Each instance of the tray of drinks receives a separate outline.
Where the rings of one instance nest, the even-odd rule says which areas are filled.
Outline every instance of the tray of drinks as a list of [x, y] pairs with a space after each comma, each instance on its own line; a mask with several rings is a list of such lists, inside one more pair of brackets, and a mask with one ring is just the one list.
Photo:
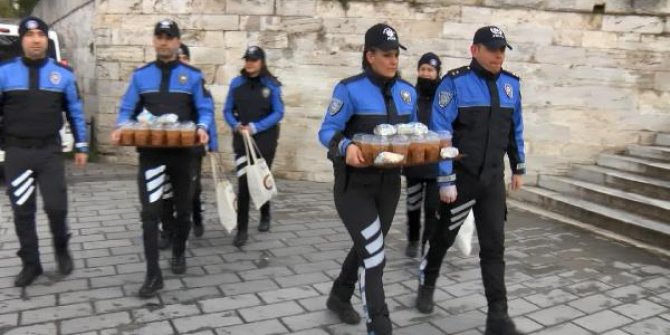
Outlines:
[[152, 125], [136, 123], [122, 125], [119, 145], [124, 146], [131, 146], [151, 148], [187, 148], [201, 145], [198, 140], [195, 125], [191, 123], [181, 124], [152, 124]]
[[388, 136], [380, 135], [358, 134], [353, 137], [353, 143], [359, 147], [366, 162], [374, 162], [374, 166], [385, 168], [392, 168], [424, 165], [437, 163], [444, 160], [455, 160], [463, 156], [459, 154], [457, 149], [452, 147], [451, 134], [447, 132], [441, 133], [436, 133], [430, 132], [422, 135], [394, 135]]

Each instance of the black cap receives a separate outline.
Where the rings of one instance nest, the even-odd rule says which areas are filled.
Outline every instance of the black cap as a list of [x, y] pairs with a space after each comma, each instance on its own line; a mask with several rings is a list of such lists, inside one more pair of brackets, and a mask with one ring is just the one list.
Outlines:
[[264, 50], [260, 47], [256, 46], [251, 46], [249, 47], [248, 47], [244, 54], [242, 58], [244, 59], [259, 60], [265, 60], [265, 54]]
[[421, 67], [422, 65], [427, 64], [433, 67], [437, 70], [438, 74], [441, 70], [441, 61], [439, 57], [435, 54], [431, 52], [429, 52], [423, 55], [422, 55], [418, 62], [417, 68]]
[[179, 49], [179, 54], [184, 56], [190, 59], [190, 50], [188, 46], [183, 43], [181, 43]]
[[163, 33], [171, 37], [175, 37], [180, 38], [181, 34], [177, 23], [170, 19], [165, 19], [158, 22], [155, 27], [154, 31], [154, 35], [158, 35]]
[[504, 33], [499, 27], [493, 26], [487, 26], [479, 29], [476, 32], [473, 39], [473, 44], [483, 44], [487, 47], [497, 49], [495, 48], [506, 47], [512, 50], [512, 47], [508, 44]]
[[30, 16], [23, 19], [19, 24], [18, 32], [21, 39], [29, 30], [37, 29], [43, 31], [45, 35], [48, 35], [49, 26], [41, 19], [33, 16]]
[[365, 49], [375, 48], [380, 49], [386, 51], [401, 48], [399, 49], [407, 50], [404, 46], [399, 43], [399, 37], [397, 33], [393, 28], [388, 25], [384, 24], [376, 24], [367, 30], [365, 37]]

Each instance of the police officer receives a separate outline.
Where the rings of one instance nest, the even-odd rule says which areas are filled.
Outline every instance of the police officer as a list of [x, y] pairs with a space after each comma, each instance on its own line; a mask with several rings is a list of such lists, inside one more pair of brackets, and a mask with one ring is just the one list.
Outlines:
[[334, 195], [336, 209], [354, 243], [344, 262], [339, 277], [335, 280], [326, 306], [338, 315], [342, 322], [356, 325], [360, 320], [360, 316], [353, 308], [350, 301], [358, 278], [369, 333], [379, 335], [392, 334], [392, 328], [383, 288], [382, 278], [385, 262], [384, 239], [390, 228], [399, 199], [401, 186], [400, 169], [382, 169], [371, 166], [372, 162], [365, 161], [360, 148], [352, 142], [353, 135], [361, 133], [371, 134], [376, 125], [405, 123], [416, 120], [416, 94], [413, 86], [400, 78], [398, 73], [399, 49], [406, 49], [399, 42], [399, 37], [393, 28], [384, 24], [373, 25], [366, 33], [363, 57], [363, 73], [340, 81], [336, 86], [329, 106], [319, 132], [320, 142], [329, 149], [328, 157], [333, 163], [335, 180]]
[[[406, 177], [407, 193], [406, 204], [408, 229], [407, 236], [408, 244], [405, 251], [406, 256], [413, 258], [417, 256], [421, 231], [421, 208], [423, 204], [425, 221], [423, 233], [421, 237], [422, 245], [424, 245], [430, 235], [431, 228], [437, 221], [437, 210], [439, 206], [439, 192], [436, 179], [438, 168], [436, 164], [404, 168], [403, 172]], [[418, 120], [425, 125], [430, 125], [432, 110], [432, 102], [436, 89], [440, 82], [441, 60], [436, 54], [430, 52], [425, 54], [419, 59], [417, 68], [418, 74], [417, 82], [415, 87], [418, 95]]]
[[507, 48], [511, 49], [501, 29], [494, 26], [477, 29], [470, 49], [473, 58], [469, 66], [450, 71], [443, 79], [437, 91], [433, 106], [432, 129], [454, 131], [453, 144], [468, 156], [453, 164], [449, 162], [440, 163], [440, 175], [438, 179], [442, 204], [440, 210], [440, 223], [436, 225], [425, 260], [422, 264], [417, 306], [421, 312], [430, 313], [433, 308], [433, 294], [441, 263], [447, 250], [452, 244], [470, 209], [474, 212], [480, 247], [480, 261], [488, 308], [486, 334], [519, 334], [509, 316], [504, 278], [505, 269], [504, 254], [504, 226], [506, 214], [504, 171], [503, 155], [508, 154], [512, 173], [511, 188], [515, 190], [522, 186], [522, 175], [525, 171], [525, 161], [521, 96], [518, 77], [502, 68]]
[[[204, 211], [201, 198], [202, 190], [201, 175], [202, 163], [207, 151], [214, 152], [218, 151], [218, 138], [215, 118], [212, 118], [212, 124], [209, 125], [208, 130], [209, 142], [205, 148], [205, 144], [196, 148], [197, 153], [196, 157], [196, 178], [192, 209], [193, 215], [193, 233], [195, 237], [201, 237], [204, 233], [203, 219], [202, 212]], [[172, 185], [169, 181], [169, 177], [166, 175], [166, 180], [163, 197], [164, 201], [161, 219], [161, 230], [159, 244], [159, 249], [163, 250], [167, 249], [171, 246], [175, 221]], [[190, 50], [188, 46], [181, 42], [178, 53], [178, 59], [186, 64], [190, 64]], [[205, 96], [209, 96], [212, 110], [214, 109], [214, 103], [209, 91]]]
[[[279, 125], [284, 113], [284, 106], [281, 95], [281, 84], [277, 79], [268, 69], [264, 50], [257, 46], [251, 46], [246, 51], [243, 57], [245, 63], [240, 75], [232, 80], [223, 110], [224, 118], [233, 131], [233, 148], [235, 155], [238, 183], [238, 213], [237, 220], [238, 230], [233, 243], [239, 247], [245, 244], [248, 238], [249, 205], [250, 197], [246, 174], [247, 159], [242, 135], [246, 132], [250, 133], [257, 144], [261, 155], [271, 168], [277, 147], [280, 129]], [[269, 230], [271, 218], [269, 201], [261, 207], [261, 217], [258, 231], [265, 232]]]
[[21, 271], [15, 279], [15, 286], [23, 287], [31, 284], [43, 271], [41, 266], [35, 220], [37, 186], [41, 192], [53, 239], [54, 253], [59, 272], [65, 276], [73, 271], [73, 264], [68, 248], [69, 235], [66, 221], [67, 213], [67, 195], [61, 142], [59, 132], [63, 125], [63, 108], [75, 138], [75, 165], [82, 166], [86, 163], [88, 150], [85, 121], [75, 76], [72, 69], [47, 57], [48, 41], [48, 25], [38, 17], [29, 17], [21, 20], [18, 30], [24, 56], [8, 60], [0, 65], [0, 116], [3, 122], [2, 137], [6, 153], [5, 172], [7, 191], [12, 207], [16, 232], [19, 239], [20, 248], [17, 254], [21, 259], [23, 266]]
[[[180, 30], [174, 21], [166, 19], [156, 23], [153, 42], [157, 55], [157, 60], [135, 70], [128, 88], [122, 99], [117, 122], [117, 126], [137, 118], [140, 111], [144, 109], [157, 116], [165, 114], [177, 114], [180, 122], [189, 121], [196, 122], [199, 143], [208, 143], [208, 127], [212, 122], [213, 114], [210, 97], [204, 86], [203, 75], [198, 69], [179, 61], [177, 55], [180, 44]], [[163, 288], [163, 280], [158, 261], [158, 225], [161, 215], [166, 175], [170, 179], [177, 214], [173, 242], [171, 265], [172, 273], [181, 274], [186, 271], [185, 245], [190, 231], [195, 174], [196, 150], [191, 148], [165, 149], [138, 148], [140, 165], [138, 176], [139, 193], [142, 207], [141, 215], [147, 272], [146, 279], [139, 292], [139, 296], [144, 298], [154, 296], [159, 289]], [[118, 143], [120, 136], [120, 128], [112, 133], [112, 141]]]

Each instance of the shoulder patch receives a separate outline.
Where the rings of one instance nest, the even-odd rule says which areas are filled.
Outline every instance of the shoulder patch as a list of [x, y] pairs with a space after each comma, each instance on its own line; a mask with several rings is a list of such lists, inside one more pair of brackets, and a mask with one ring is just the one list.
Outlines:
[[508, 71], [504, 69], [502, 69], [502, 71], [503, 73], [516, 79], [516, 80], [520, 80], [520, 77], [514, 73]]
[[447, 76], [452, 77], [456, 77], [469, 73], [471, 70], [469, 66], [464, 66], [459, 68], [453, 69], [447, 72]]
[[441, 108], [443, 108], [447, 107], [452, 100], [453, 96], [453, 92], [445, 90], [443, 90], [438, 93], [438, 103]]
[[333, 97], [328, 107], [328, 112], [330, 116], [333, 116], [340, 112], [344, 104], [342, 100]]
[[266, 85], [277, 87], [281, 87], [282, 85], [280, 81], [275, 77], [269, 76], [264, 76], [263, 79], [265, 81]]
[[147, 68], [155, 64], [155, 60], [154, 62], [151, 62], [143, 65], [135, 69], [134, 72], [137, 72]]
[[200, 73], [201, 71], [200, 69], [189, 64], [183, 63], [182, 61], [181, 66], [183, 66], [187, 68], [196, 72]]
[[407, 85], [413, 88], [414, 86], [412, 84], [405, 80], [401, 78], [399, 78], [398, 81]]
[[346, 78], [340, 81], [340, 83], [345, 84], [345, 85], [359, 80], [365, 78], [365, 73], [361, 73], [347, 78]]

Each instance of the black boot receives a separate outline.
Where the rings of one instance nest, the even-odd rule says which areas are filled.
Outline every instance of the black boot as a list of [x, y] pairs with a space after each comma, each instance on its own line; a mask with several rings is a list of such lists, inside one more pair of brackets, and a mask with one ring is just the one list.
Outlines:
[[248, 237], [248, 233], [245, 231], [240, 231], [238, 230], [233, 242], [234, 246], [238, 247], [238, 248], [243, 246], [246, 244]]
[[145, 281], [139, 291], [139, 298], [150, 298], [156, 296], [158, 290], [163, 289], [164, 285], [163, 280], [161, 275], [147, 275]]
[[69, 252], [68, 245], [70, 235], [68, 235], [67, 238], [61, 241], [54, 241], [54, 254], [58, 269], [61, 274], [65, 276], [69, 275], [73, 270], [74, 267], [72, 258]]
[[271, 219], [269, 215], [267, 216], [263, 216], [260, 221], [258, 228], [258, 231], [261, 232], [265, 232], [269, 231], [270, 227], [270, 223]]
[[200, 222], [194, 221], [193, 226], [193, 233], [195, 237], [202, 237], [204, 233], [204, 227], [201, 221]]
[[350, 300], [354, 290], [354, 286], [350, 286], [342, 284], [337, 280], [335, 280], [326, 304], [327, 308], [337, 314], [341, 322], [353, 325], [360, 323], [360, 315], [356, 312], [351, 303]]
[[43, 273], [43, 269], [39, 263], [35, 264], [25, 264], [25, 262], [21, 271], [15, 278], [14, 285], [17, 287], [24, 287], [29, 285], [37, 278]]
[[408, 241], [408, 243], [405, 251], [405, 255], [410, 258], [414, 258], [417, 257], [418, 253], [419, 243], [418, 241]]
[[372, 322], [368, 324], [368, 333], [376, 335], [392, 335], [392, 323], [389, 317], [389, 313], [387, 307], [385, 306], [380, 314], [371, 315]]
[[418, 289], [418, 293], [416, 303], [416, 307], [421, 313], [428, 314], [432, 313], [434, 308], [434, 303], [433, 299], [435, 287], [431, 287], [422, 285], [420, 285]]
[[489, 314], [487, 318], [485, 335], [521, 335], [525, 334], [517, 330], [515, 324], [511, 318], [507, 315], [493, 315]]
[[184, 255], [179, 256], [173, 255], [172, 259], [171, 260], [171, 269], [174, 274], [182, 274], [186, 272], [186, 260]]
[[158, 248], [161, 250], [165, 250], [169, 249], [172, 243], [172, 235], [169, 231], [165, 230], [162, 230], [159, 235]]

